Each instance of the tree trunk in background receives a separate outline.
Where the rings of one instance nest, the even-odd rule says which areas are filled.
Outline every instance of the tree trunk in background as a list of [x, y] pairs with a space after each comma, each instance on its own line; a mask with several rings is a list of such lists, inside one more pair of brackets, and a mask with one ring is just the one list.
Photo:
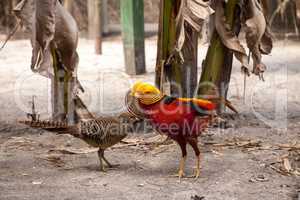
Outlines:
[[[229, 85], [232, 68], [233, 52], [226, 48], [223, 44], [216, 30], [215, 29], [207, 53], [205, 60], [203, 61], [202, 72], [198, 90], [198, 95], [216, 95], [219, 97], [226, 99]], [[225, 12], [226, 21], [237, 34], [240, 30], [239, 23], [234, 20], [239, 21], [238, 0], [229, 0], [226, 5]], [[218, 107], [219, 114], [220, 113], [224, 112], [225, 108], [224, 104], [220, 103]]]
[[121, 16], [122, 34], [124, 52], [125, 60], [125, 69], [127, 74], [132, 75], [136, 75], [145, 73], [146, 69], [145, 68], [145, 58], [144, 23], [144, 1], [140, 0], [121, 0], [120, 3]]
[[88, 0], [88, 38], [94, 40], [95, 40], [95, 53], [97, 54], [101, 54], [102, 52], [102, 26], [101, 22], [102, 16], [102, 5], [101, 1], [103, 0]]
[[6, 4], [4, 9], [5, 9], [6, 16], [5, 18], [5, 22], [4, 22], [6, 26], [6, 34], [9, 35], [11, 28], [11, 22], [10, 18], [11, 18], [13, 14], [12, 13], [13, 5], [13, 1], [8, 1], [10, 2], [6, 2], [8, 3]]
[[179, 59], [175, 58], [171, 63], [166, 64], [167, 60], [173, 51], [176, 43], [176, 28], [175, 19], [177, 15], [179, 8], [180, 4], [180, 0], [160, 0], [160, 13], [158, 37], [158, 45], [156, 66], [155, 75], [155, 82], [156, 86], [162, 90], [166, 94], [174, 96], [188, 97], [192, 97], [196, 88], [197, 84], [197, 48], [198, 34], [191, 28], [187, 27], [187, 31], [189, 36], [184, 45], [182, 51], [184, 59], [184, 63], [180, 63]]
[[87, 0], [88, 6], [87, 5], [88, 9], [88, 38], [90, 39], [94, 39], [94, 32], [95, 34], [94, 29], [95, 31], [94, 27], [94, 23], [93, 25], [94, 20], [95, 12], [94, 14], [95, 10], [94, 7], [95, 3], [94, 5], [94, 0]]
[[95, 53], [98, 54], [102, 54], [102, 21], [102, 0], [95, 0], [95, 15], [94, 19], [95, 33]]
[[101, 23], [102, 27], [102, 33], [106, 33], [105, 34], [109, 32], [108, 25], [109, 24], [108, 17], [108, 0], [102, 0], [102, 12], [101, 10], [102, 15], [102, 19]]

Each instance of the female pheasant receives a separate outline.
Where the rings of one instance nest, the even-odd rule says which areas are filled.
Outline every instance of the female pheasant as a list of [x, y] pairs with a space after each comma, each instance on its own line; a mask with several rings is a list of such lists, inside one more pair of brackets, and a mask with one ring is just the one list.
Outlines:
[[[184, 170], [187, 153], [186, 148], [187, 143], [191, 145], [196, 155], [196, 167], [194, 177], [198, 178], [200, 174], [200, 152], [197, 139], [198, 137], [208, 125], [211, 120], [212, 120], [214, 111], [216, 106], [213, 102], [207, 100], [192, 98], [176, 98], [165, 95], [157, 88], [147, 83], [138, 82], [132, 87], [131, 91], [127, 97], [127, 105], [128, 111], [137, 116], [146, 118], [150, 120], [154, 128], [160, 133], [168, 136], [179, 144], [182, 152], [182, 157], [180, 162], [178, 176], [180, 178], [184, 176]], [[133, 102], [129, 102], [129, 100], [134, 100]]]
[[131, 115], [127, 113], [122, 113], [115, 117], [95, 117], [90, 113], [85, 105], [79, 97], [75, 97], [74, 102], [75, 106], [76, 122], [74, 125], [69, 125], [65, 122], [47, 121], [32, 120], [30, 121], [21, 121], [19, 122], [34, 128], [40, 128], [48, 131], [55, 132], [59, 134], [69, 134], [73, 136], [82, 140], [88, 144], [93, 147], [99, 148], [98, 153], [100, 164], [100, 170], [105, 172], [105, 168], [102, 161], [104, 161], [110, 169], [113, 165], [104, 157], [104, 151], [108, 148], [118, 143], [127, 136], [130, 127], [129, 124], [133, 124], [136, 122], [136, 118]]

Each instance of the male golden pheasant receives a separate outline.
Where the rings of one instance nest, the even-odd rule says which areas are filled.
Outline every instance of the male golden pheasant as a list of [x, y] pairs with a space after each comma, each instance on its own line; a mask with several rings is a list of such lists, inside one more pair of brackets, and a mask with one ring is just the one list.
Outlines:
[[[212, 102], [207, 100], [192, 98], [176, 98], [165, 95], [158, 89], [150, 84], [146, 83], [138, 82], [132, 88], [130, 93], [127, 97], [127, 105], [128, 111], [137, 116], [149, 119], [156, 130], [160, 133], [168, 136], [179, 144], [182, 152], [182, 157], [180, 162], [178, 176], [180, 178], [184, 176], [184, 170], [187, 153], [186, 148], [187, 143], [191, 145], [196, 155], [196, 167], [194, 177], [198, 178], [200, 174], [200, 152], [197, 139], [198, 137], [208, 125], [212, 118], [216, 105]], [[129, 102], [129, 97], [131, 101], [134, 100], [137, 105], [134, 106], [133, 102]]]

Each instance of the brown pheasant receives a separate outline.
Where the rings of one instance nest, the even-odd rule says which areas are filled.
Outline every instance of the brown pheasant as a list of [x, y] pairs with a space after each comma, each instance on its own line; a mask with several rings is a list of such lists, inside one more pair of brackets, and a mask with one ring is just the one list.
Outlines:
[[77, 122], [73, 125], [69, 125], [65, 122], [45, 121], [21, 121], [19, 122], [34, 128], [41, 128], [52, 132], [56, 132], [60, 134], [69, 134], [77, 138], [81, 139], [91, 146], [99, 148], [98, 153], [100, 164], [100, 170], [105, 172], [105, 168], [103, 164], [103, 160], [109, 168], [114, 167], [104, 156], [104, 150], [118, 143], [127, 136], [129, 130], [128, 125], [134, 123], [136, 119], [131, 115], [127, 113], [123, 113], [116, 117], [101, 117], [95, 118], [88, 110], [78, 96], [75, 100], [76, 114]]

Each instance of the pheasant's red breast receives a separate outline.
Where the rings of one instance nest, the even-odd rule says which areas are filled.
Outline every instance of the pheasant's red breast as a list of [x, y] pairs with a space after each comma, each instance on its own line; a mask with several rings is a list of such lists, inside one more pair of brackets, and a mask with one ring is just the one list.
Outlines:
[[143, 110], [147, 113], [148, 117], [151, 121], [155, 128], [161, 133], [171, 136], [174, 134], [183, 134], [189, 136], [197, 136], [207, 127], [210, 117], [207, 111], [214, 110], [214, 105], [204, 102], [209, 106], [207, 107], [199, 106], [199, 104], [195, 104], [191, 101], [182, 101], [181, 99], [169, 97], [172, 99], [167, 99], [165, 98], [158, 102], [154, 104], [150, 105], [140, 105]]

